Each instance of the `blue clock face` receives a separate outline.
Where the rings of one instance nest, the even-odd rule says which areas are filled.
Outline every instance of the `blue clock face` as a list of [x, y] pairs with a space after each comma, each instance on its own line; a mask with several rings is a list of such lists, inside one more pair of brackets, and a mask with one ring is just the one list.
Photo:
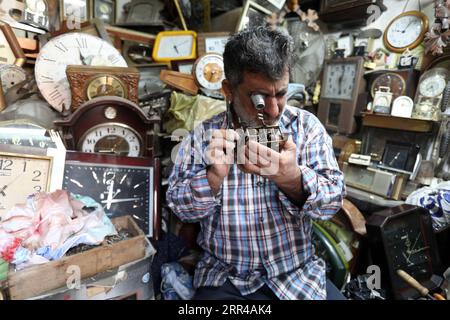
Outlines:
[[126, 215], [131, 215], [143, 232], [150, 236], [152, 235], [153, 225], [153, 167], [143, 167], [123, 166], [85, 163], [66, 161], [63, 184], [63, 188], [75, 194], [85, 195], [91, 197], [101, 205], [109, 218]]

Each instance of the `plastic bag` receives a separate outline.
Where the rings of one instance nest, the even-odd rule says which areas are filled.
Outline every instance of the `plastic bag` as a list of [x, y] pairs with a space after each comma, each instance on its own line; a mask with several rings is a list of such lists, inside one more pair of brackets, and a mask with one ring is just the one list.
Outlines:
[[226, 110], [226, 106], [224, 101], [209, 98], [201, 95], [193, 96], [189, 96], [184, 94], [178, 93], [174, 91], [171, 96], [171, 106], [168, 111], [170, 114], [171, 118], [165, 122], [165, 128], [166, 132], [171, 133], [177, 129], [185, 129], [189, 131], [192, 131], [196, 125]]
[[165, 300], [190, 300], [193, 296], [195, 292], [193, 288], [193, 279], [179, 263], [174, 262], [172, 263], [166, 263], [162, 265], [161, 270], [162, 281], [161, 284], [161, 291]]
[[434, 187], [424, 187], [417, 190], [410, 194], [406, 200], [406, 203], [422, 207], [428, 210], [432, 218], [433, 228], [437, 231], [450, 224], [450, 182], [444, 182], [439, 184]]

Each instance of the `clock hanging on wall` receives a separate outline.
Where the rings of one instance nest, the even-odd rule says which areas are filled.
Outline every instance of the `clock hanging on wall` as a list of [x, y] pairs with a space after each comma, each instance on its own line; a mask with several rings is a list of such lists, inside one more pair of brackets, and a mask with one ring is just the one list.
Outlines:
[[322, 81], [323, 85], [318, 110], [318, 116], [321, 121], [328, 130], [345, 134], [353, 133], [356, 129], [356, 123], [354, 116], [358, 113], [361, 106], [358, 102], [358, 97], [365, 89], [364, 70], [363, 65], [364, 61], [364, 57], [349, 57], [330, 60], [325, 61]]
[[392, 52], [401, 53], [408, 49], [412, 49], [420, 45], [424, 38], [425, 34], [428, 30], [428, 17], [420, 11], [409, 11], [401, 14], [394, 18], [389, 24], [384, 32], [383, 41], [386, 48]]
[[62, 120], [55, 121], [55, 125], [61, 127], [63, 132], [63, 138], [68, 149], [77, 151], [133, 157], [154, 155], [160, 119], [156, 116], [149, 118], [139, 106], [128, 100], [120, 97], [106, 96], [104, 97], [97, 97], [85, 103], [78, 108], [69, 116]]

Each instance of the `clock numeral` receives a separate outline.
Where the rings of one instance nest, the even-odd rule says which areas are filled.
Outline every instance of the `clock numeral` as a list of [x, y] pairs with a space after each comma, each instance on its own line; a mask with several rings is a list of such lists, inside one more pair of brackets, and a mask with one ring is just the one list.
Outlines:
[[87, 39], [85, 38], [81, 38], [81, 42], [80, 39], [76, 39], [77, 42], [79, 47], [84, 49], [88, 48], [87, 43]]
[[95, 131], [96, 138], [97, 137], [102, 137], [102, 133], [99, 129], [98, 131]]
[[58, 99], [56, 98], [61, 98], [61, 93], [56, 89], [54, 90], [49, 94], [49, 98], [53, 100]]
[[36, 171], [33, 171], [34, 176], [32, 180], [32, 181], [36, 182], [40, 182], [41, 180], [39, 178], [42, 174], [42, 172], [38, 170], [34, 170]]
[[94, 139], [88, 139], [86, 140], [87, 144], [95, 144], [96, 140]]
[[38, 185], [37, 185], [35, 186], [34, 187], [35, 191], [40, 192], [42, 191], [42, 187]]
[[120, 60], [120, 58], [116, 55], [111, 54], [111, 55], [108, 56], [108, 60], [113, 64], [115, 64], [119, 62]]
[[11, 160], [0, 160], [0, 170], [9, 171], [11, 171], [11, 168], [9, 168], [13, 165], [13, 161]]
[[107, 132], [110, 133], [115, 133], [116, 132], [116, 128], [114, 127], [110, 128], [107, 128]]
[[66, 52], [68, 52], [68, 50], [64, 45], [64, 44], [60, 42], [56, 42], [54, 46], [58, 49], [65, 53]]
[[27, 161], [24, 161], [23, 172], [26, 172]]

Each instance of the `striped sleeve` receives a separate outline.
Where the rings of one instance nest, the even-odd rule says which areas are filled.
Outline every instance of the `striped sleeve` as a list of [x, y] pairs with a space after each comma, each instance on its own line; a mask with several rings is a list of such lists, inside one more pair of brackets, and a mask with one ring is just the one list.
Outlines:
[[220, 206], [221, 192], [215, 196], [209, 185], [206, 174], [206, 166], [202, 157], [202, 142], [195, 132], [186, 137], [181, 144], [176, 159], [172, 172], [169, 178], [169, 185], [167, 195], [166, 194], [168, 205], [177, 216], [184, 222], [196, 222], [209, 216]]

